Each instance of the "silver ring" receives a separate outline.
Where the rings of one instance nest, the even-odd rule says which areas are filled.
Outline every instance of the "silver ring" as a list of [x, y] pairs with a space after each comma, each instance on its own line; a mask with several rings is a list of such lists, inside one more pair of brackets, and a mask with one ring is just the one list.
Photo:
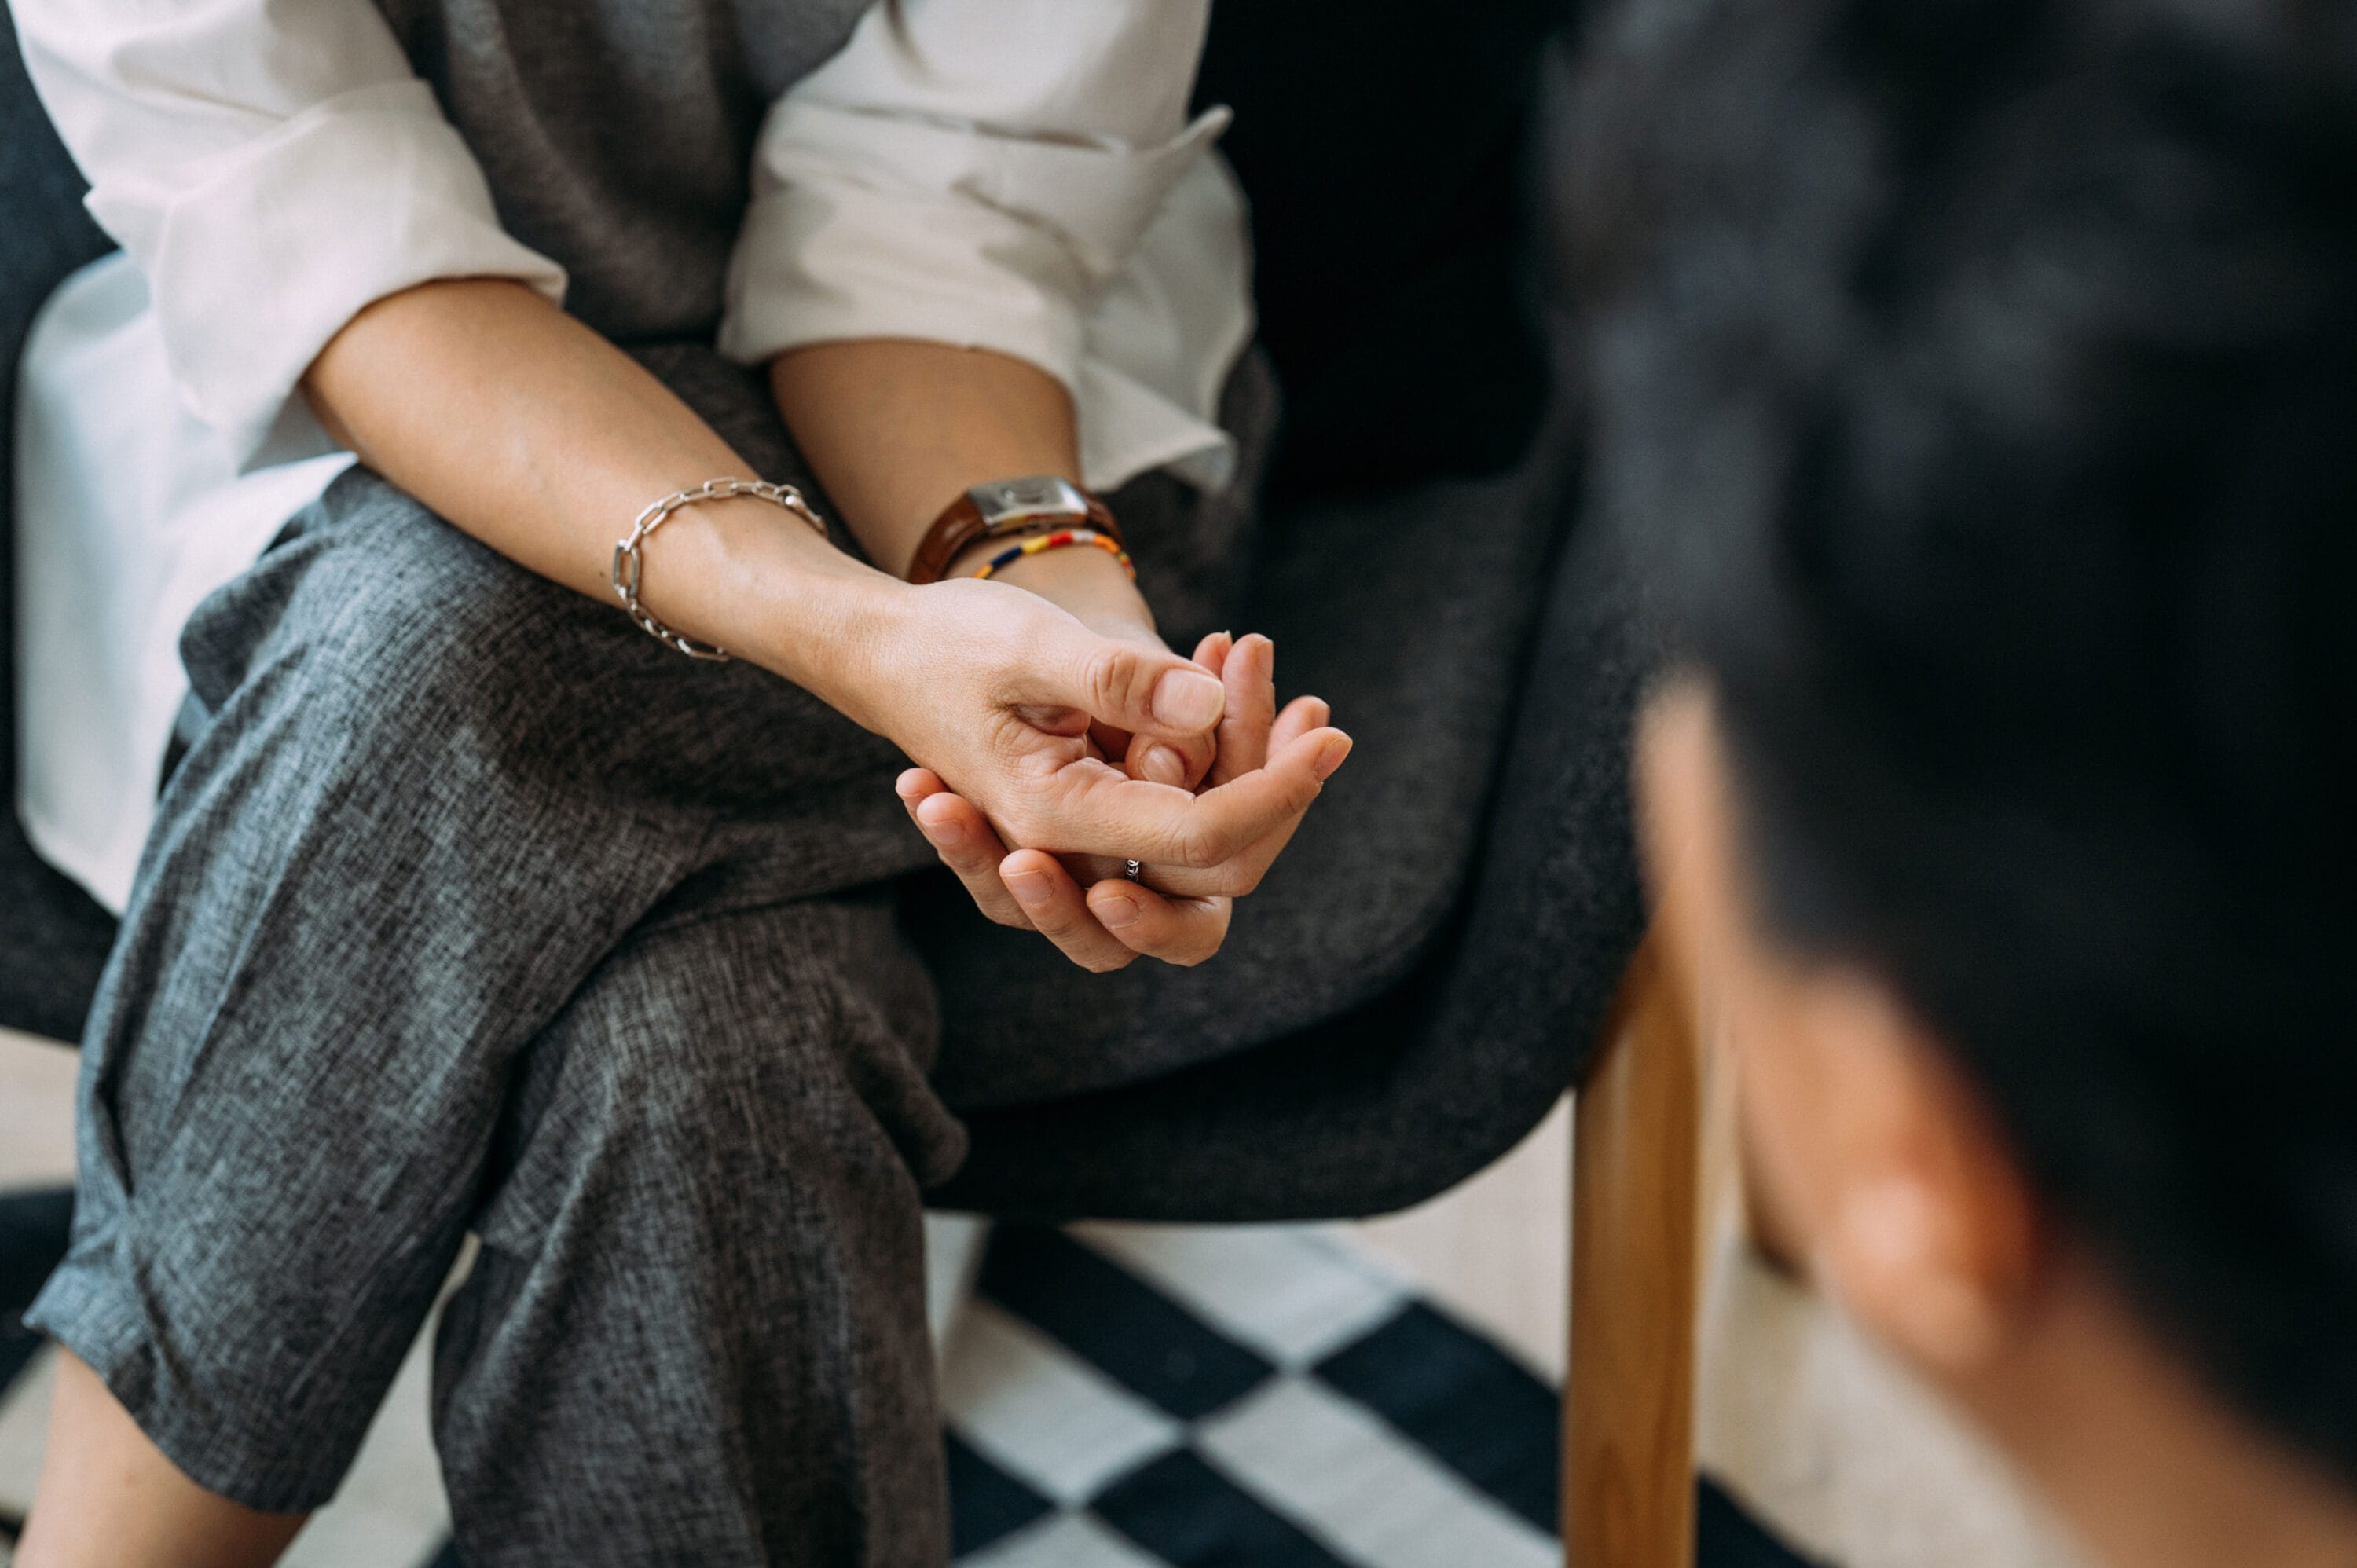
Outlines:
[[1140, 860], [1129, 859], [1124, 862], [1124, 874], [1126, 879], [1134, 883], [1142, 883], [1142, 865]]

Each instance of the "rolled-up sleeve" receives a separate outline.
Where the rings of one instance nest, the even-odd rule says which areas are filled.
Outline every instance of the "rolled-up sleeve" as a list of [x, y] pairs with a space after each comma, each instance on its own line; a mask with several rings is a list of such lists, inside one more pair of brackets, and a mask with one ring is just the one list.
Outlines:
[[462, 275], [514, 277], [561, 302], [563, 269], [503, 232], [480, 169], [369, 0], [15, 0], [13, 10], [35, 86], [91, 186], [88, 208], [145, 274], [174, 375], [191, 411], [229, 436], [242, 460], [260, 460], [302, 375], [329, 339], [370, 302], [421, 283]]
[[901, 337], [995, 349], [1034, 364], [1077, 391], [1082, 383], [1090, 317], [1127, 266], [1177, 186], [1197, 166], [1227, 123], [1224, 110], [1187, 116], [1207, 17], [1207, 0], [879, 0], [839, 54], [775, 103], [760, 134], [753, 173], [754, 192], [732, 264], [722, 350], [749, 363], [811, 342]]

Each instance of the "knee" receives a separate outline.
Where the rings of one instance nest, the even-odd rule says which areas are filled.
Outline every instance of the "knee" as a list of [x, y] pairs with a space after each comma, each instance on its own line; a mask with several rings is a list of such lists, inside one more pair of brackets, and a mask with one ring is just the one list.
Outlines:
[[[584, 684], [605, 626], [597, 607], [508, 561], [381, 480], [361, 475], [361, 482], [340, 481], [291, 541], [274, 548], [253, 572], [201, 607], [184, 637], [184, 654], [199, 700], [218, 714], [246, 691], [266, 704], [275, 693], [297, 700], [310, 719], [333, 725], [341, 742], [334, 753], [371, 768], [389, 756], [431, 755], [462, 767], [468, 757], [527, 757], [563, 746], [565, 718], [577, 713], [565, 698], [565, 683]], [[315, 763], [330, 755], [325, 746], [312, 746]]]
[[393, 725], [406, 736], [492, 740], [560, 707], [558, 650], [586, 606], [566, 590], [534, 575], [421, 509], [415, 510], [337, 550], [313, 587], [328, 600], [320, 633], [324, 671], [358, 724]]
[[780, 935], [773, 922], [761, 922], [770, 939], [748, 945], [721, 929], [734, 922], [706, 921], [635, 938], [576, 997], [551, 1037], [562, 1058], [547, 1064], [557, 1118], [587, 1132], [590, 1146], [576, 1153], [660, 1169], [698, 1169], [809, 1183], [820, 1170], [848, 1179], [942, 1180], [963, 1155], [963, 1131], [934, 1094], [921, 1064], [927, 1051], [900, 1021], [858, 1000], [877, 976], [851, 976]]
[[622, 992], [593, 998], [600, 1015], [590, 1027], [566, 1030], [568, 1109], [604, 1144], [629, 1146], [642, 1155], [737, 1160], [757, 1146], [785, 1146], [837, 1135], [866, 1118], [831, 1020], [823, 1010], [794, 1005], [740, 1011], [669, 993], [664, 987], [630, 983]]

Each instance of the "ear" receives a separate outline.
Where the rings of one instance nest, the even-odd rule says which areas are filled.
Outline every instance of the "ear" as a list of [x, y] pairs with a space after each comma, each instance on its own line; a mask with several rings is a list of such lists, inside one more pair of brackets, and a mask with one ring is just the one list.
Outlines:
[[1641, 815], [1657, 906], [1655, 919], [1673, 967], [1708, 997], [1736, 1065], [1749, 1164], [1761, 1188], [1754, 1195], [1823, 1284], [1875, 1334], [1929, 1369], [1959, 1372], [1996, 1351], [2029, 1305], [2040, 1259], [2036, 1207], [1993, 1117], [1946, 1050], [1887, 985], [1858, 967], [1794, 953], [1760, 924], [1708, 691], [1683, 682], [1656, 695], [1646, 711], [1638, 743]]
[[1812, 1267], [1829, 1292], [1876, 1336], [1932, 1374], [1955, 1379], [1985, 1366], [2018, 1337], [2034, 1304], [2042, 1252], [2038, 1207], [2007, 1142], [1982, 1098], [1941, 1044], [1881, 982], [1855, 971], [1832, 971], [1799, 979], [1796, 1048], [1821, 1054], [1820, 1070], [1810, 1075], [1826, 1096], [1816, 1180], [1823, 1204], [1813, 1230]]

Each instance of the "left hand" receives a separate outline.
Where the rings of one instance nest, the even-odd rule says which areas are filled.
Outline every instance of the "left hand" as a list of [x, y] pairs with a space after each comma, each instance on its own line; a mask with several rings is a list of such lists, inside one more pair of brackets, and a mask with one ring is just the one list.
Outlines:
[[[897, 789], [914, 821], [988, 918], [1001, 924], [1039, 930], [1080, 966], [1099, 972], [1124, 968], [1141, 955], [1188, 967], [1210, 958], [1222, 946], [1232, 916], [1232, 892], [1249, 892], [1290, 838], [1298, 818], [1283, 824], [1217, 868], [1147, 870], [1158, 886], [1126, 880], [1120, 862], [1077, 856], [1062, 859], [1032, 848], [1011, 853], [979, 810], [949, 789], [931, 770], [919, 768], [901, 774]], [[1200, 782], [1211, 789], [1264, 766], [1271, 752], [1327, 724], [1329, 710], [1320, 698], [1304, 697], [1275, 712], [1272, 643], [1256, 634], [1233, 642], [1215, 633], [1199, 645], [1194, 660], [1221, 677], [1228, 691], [1227, 707], [1216, 735], [1216, 754]], [[1100, 740], [1127, 746], [1129, 736], [1104, 736]], [[1141, 758], [1130, 756], [1131, 772], [1141, 771]], [[1189, 760], [1189, 783], [1200, 770]]]

